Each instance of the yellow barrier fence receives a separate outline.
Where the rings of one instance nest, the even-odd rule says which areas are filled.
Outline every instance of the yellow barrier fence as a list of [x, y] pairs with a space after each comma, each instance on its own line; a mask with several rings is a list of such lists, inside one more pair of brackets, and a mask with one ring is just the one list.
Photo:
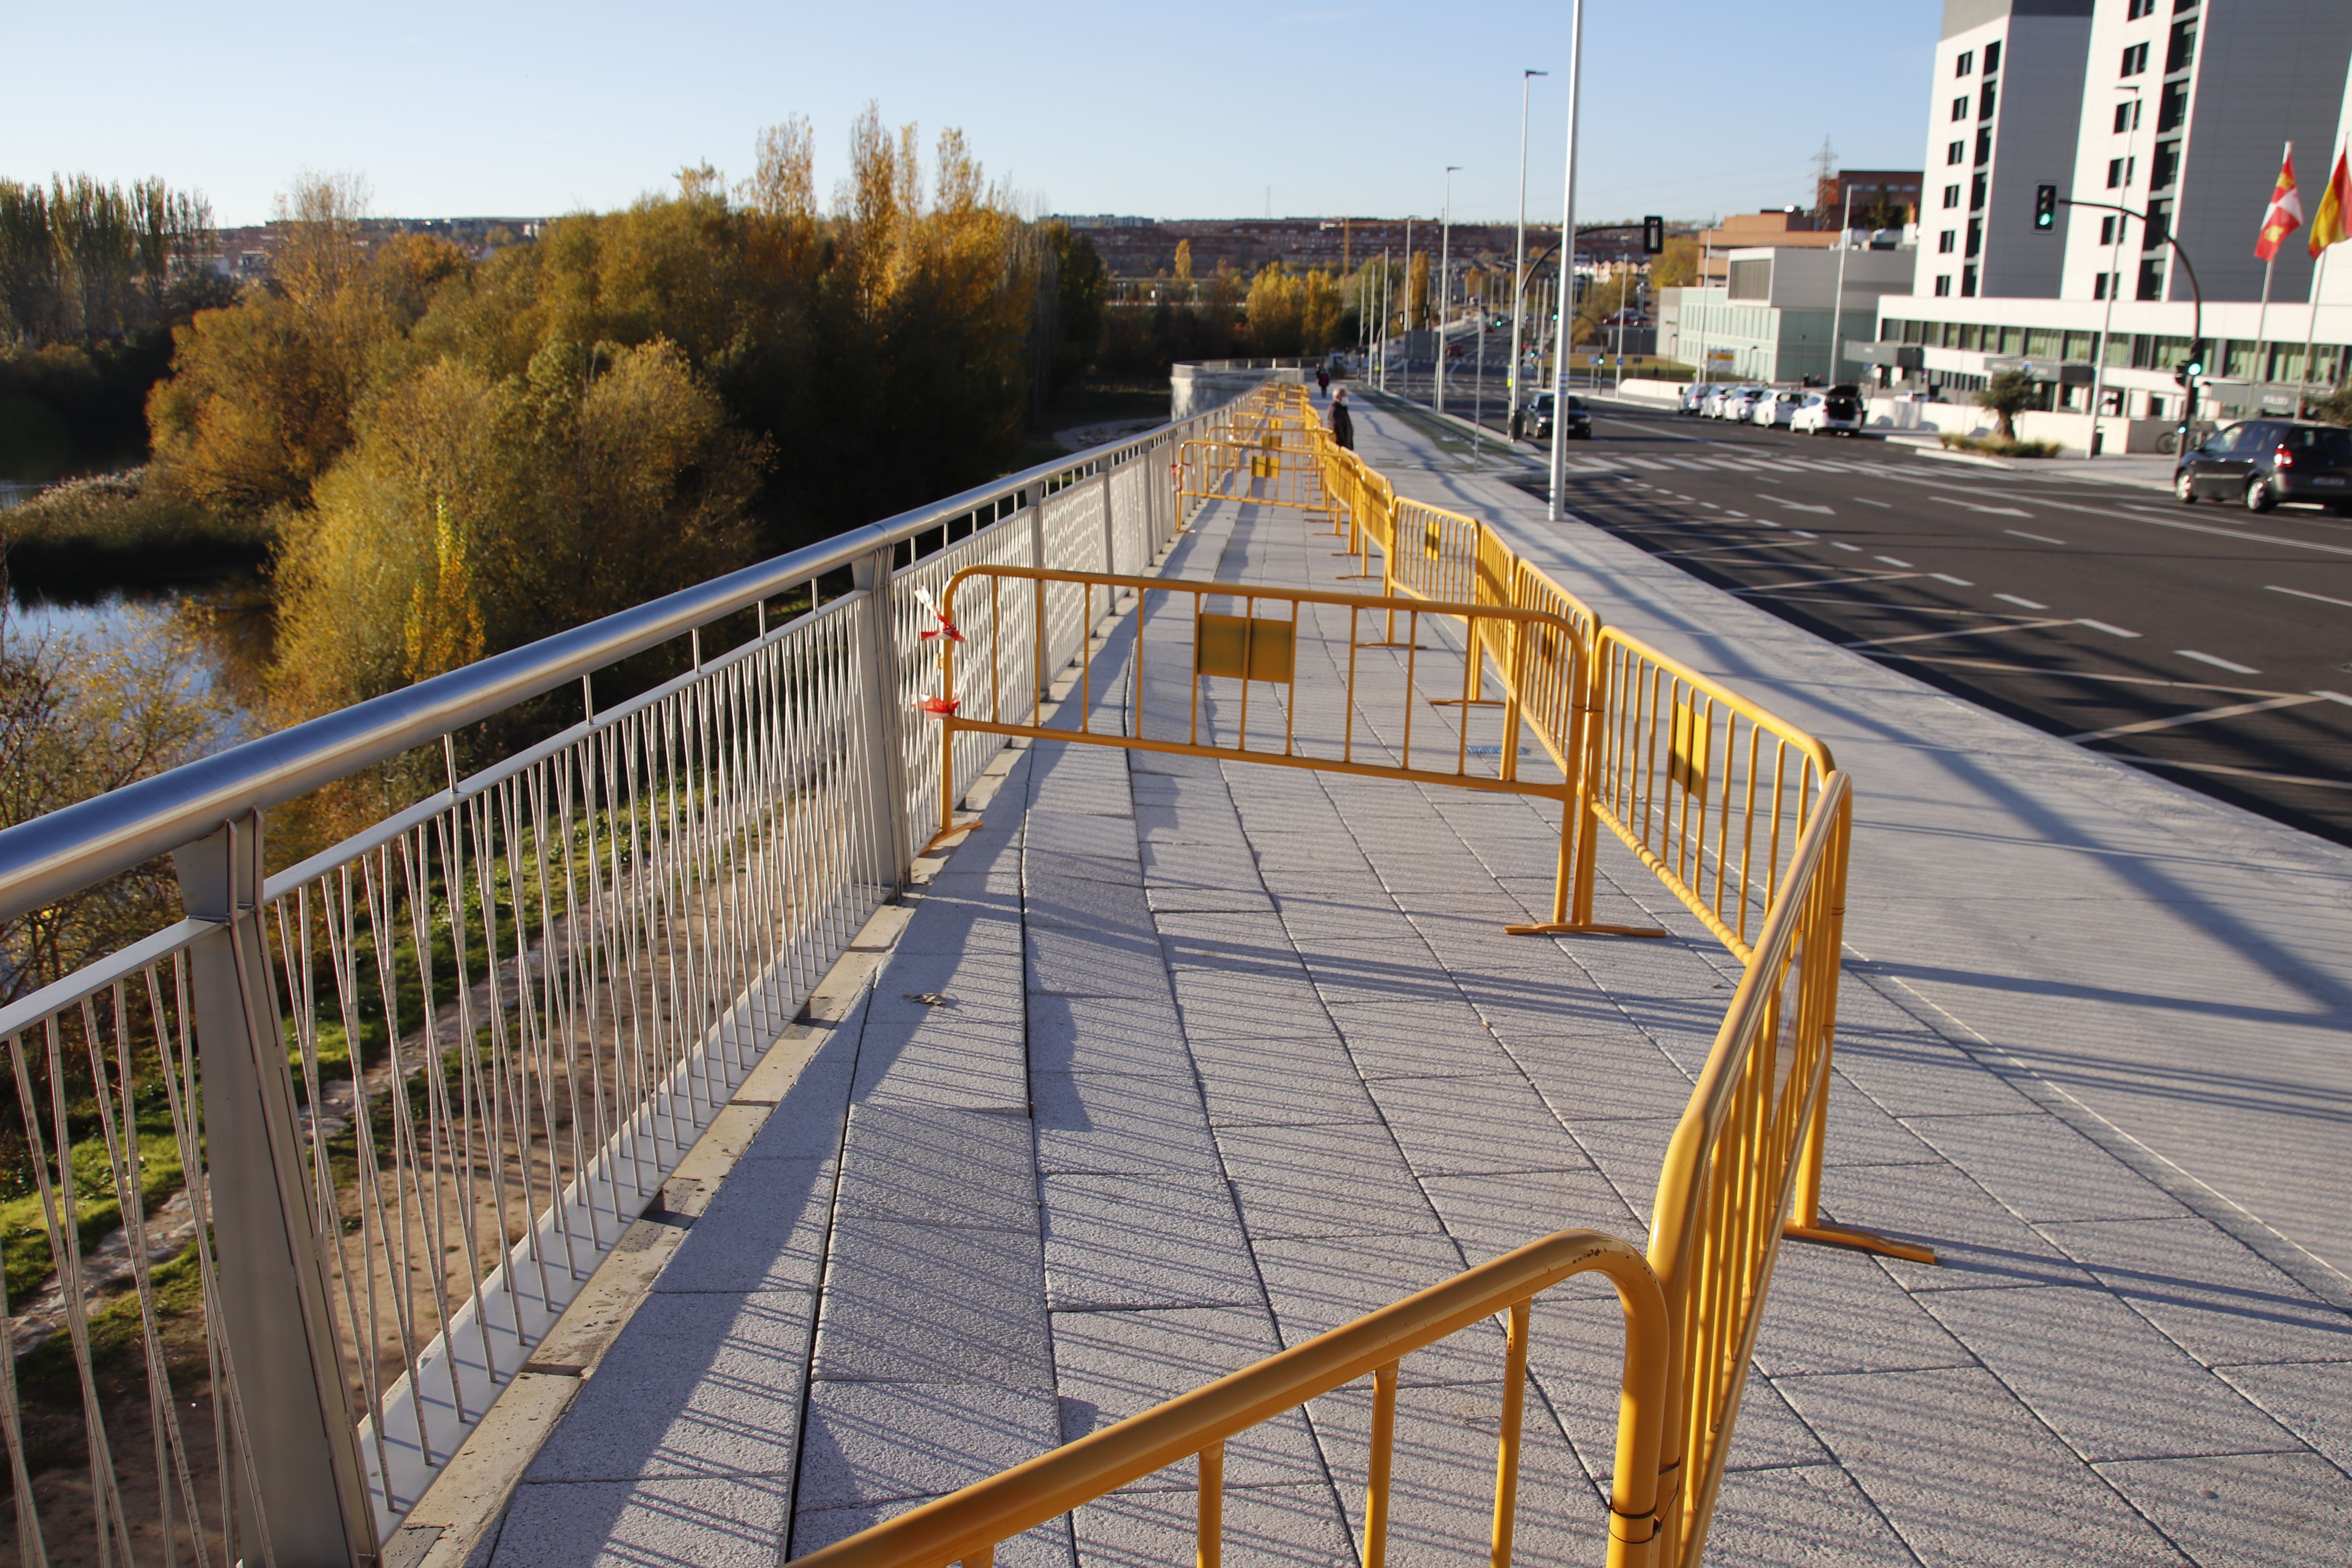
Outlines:
[[1289, 441], [1187, 441], [1181, 446], [1177, 464], [1177, 494], [1181, 502], [1197, 503], [1219, 500], [1320, 512], [1329, 509], [1319, 441], [1296, 439]]
[[1501, 1416], [1488, 1552], [1491, 1568], [1508, 1568], [1512, 1556], [1533, 1298], [1579, 1273], [1600, 1272], [1616, 1288], [1626, 1326], [1611, 1501], [1611, 1568], [1644, 1568], [1654, 1560], [1662, 1436], [1671, 1398], [1665, 1384], [1671, 1331], [1657, 1282], [1639, 1254], [1621, 1239], [1590, 1230], [1566, 1230], [1535, 1242], [1193, 1391], [797, 1560], [803, 1568], [990, 1568], [998, 1545], [1118, 1488], [1192, 1458], [1198, 1460], [1196, 1568], [1222, 1568], [1224, 1449], [1233, 1436], [1366, 1376], [1373, 1379], [1374, 1405], [1360, 1545], [1361, 1568], [1385, 1568], [1400, 1373], [1402, 1358], [1499, 1314], [1507, 1319]]

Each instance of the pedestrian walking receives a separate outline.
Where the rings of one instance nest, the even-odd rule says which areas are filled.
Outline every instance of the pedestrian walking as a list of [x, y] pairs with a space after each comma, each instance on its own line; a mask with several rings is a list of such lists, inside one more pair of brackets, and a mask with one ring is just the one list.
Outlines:
[[1317, 372], [1317, 381], [1319, 392], [1328, 395], [1329, 391], [1330, 376], [1328, 365], [1318, 365]]
[[1347, 405], [1347, 391], [1342, 387], [1332, 395], [1329, 414], [1329, 426], [1335, 443], [1343, 449], [1353, 450], [1352, 419]]

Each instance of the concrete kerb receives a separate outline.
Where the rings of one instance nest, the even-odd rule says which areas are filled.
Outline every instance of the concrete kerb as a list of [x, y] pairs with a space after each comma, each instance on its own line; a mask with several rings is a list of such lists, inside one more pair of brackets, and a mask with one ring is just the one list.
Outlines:
[[[645, 1215], [633, 1223], [518, 1374], [383, 1546], [380, 1568], [481, 1568], [519, 1485], [614, 1343], [650, 1297], [693, 1220], [703, 1213], [806, 1067], [840, 1025], [857, 1019], [874, 980], [893, 960], [926, 887], [949, 868], [961, 838], [914, 861], [908, 888], [877, 910], [815, 987], [795, 1021], [782, 1032], [664, 1184]], [[983, 813], [1034, 742], [1015, 738], [989, 762], [961, 800], [966, 812]], [[1039, 721], [1050, 723], [1078, 682], [1076, 671], [1066, 671], [1053, 680]], [[1088, 655], [1101, 651], [1118, 622], [1117, 610], [1088, 635]], [[1174, 549], [1173, 544], [1150, 563], [1156, 573]]]

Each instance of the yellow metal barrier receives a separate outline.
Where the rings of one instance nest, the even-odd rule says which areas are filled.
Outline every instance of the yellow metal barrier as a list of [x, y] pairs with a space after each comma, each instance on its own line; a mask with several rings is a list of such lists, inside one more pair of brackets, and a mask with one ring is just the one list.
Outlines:
[[1187, 441], [1181, 446], [1177, 464], [1177, 494], [1181, 501], [1227, 500], [1320, 512], [1328, 510], [1319, 444], [1307, 440], [1267, 439], [1256, 441]]
[[1661, 1443], [1671, 1396], [1665, 1385], [1671, 1333], [1658, 1284], [1639, 1254], [1615, 1237], [1566, 1229], [1028, 1462], [797, 1560], [802, 1568], [988, 1568], [998, 1545], [1134, 1480], [1198, 1456], [1197, 1568], [1221, 1568], [1224, 1445], [1232, 1436], [1367, 1376], [1374, 1383], [1373, 1432], [1368, 1459], [1360, 1559], [1363, 1568], [1384, 1568], [1402, 1359], [1499, 1313], [1507, 1317], [1489, 1562], [1492, 1568], [1510, 1568], [1533, 1297], [1582, 1272], [1601, 1272], [1616, 1287], [1625, 1326], [1607, 1562], [1614, 1568], [1642, 1568], [1654, 1561]]

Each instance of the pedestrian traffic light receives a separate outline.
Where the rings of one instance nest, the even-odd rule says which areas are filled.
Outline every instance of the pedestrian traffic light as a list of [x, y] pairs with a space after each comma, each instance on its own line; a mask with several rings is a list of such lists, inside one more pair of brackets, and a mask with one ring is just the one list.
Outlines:
[[2037, 184], [2035, 191], [2034, 226], [2037, 231], [2048, 231], [2054, 229], [2058, 203], [2057, 187], [2053, 184]]
[[1643, 254], [1654, 256], [1661, 254], [1665, 247], [1664, 219], [1659, 216], [1648, 216], [1642, 221]]

